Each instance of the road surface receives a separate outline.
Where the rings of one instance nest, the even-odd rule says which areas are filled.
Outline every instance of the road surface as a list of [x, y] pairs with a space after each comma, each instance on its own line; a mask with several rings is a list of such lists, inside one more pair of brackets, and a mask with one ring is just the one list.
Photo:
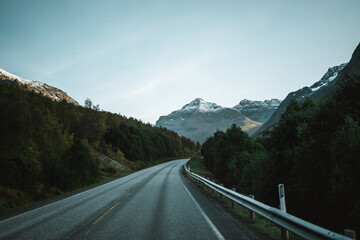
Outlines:
[[200, 193], [182, 173], [182, 167], [186, 160], [175, 160], [146, 169], [92, 189], [46, 205], [0, 222], [0, 239], [250, 239], [236, 221]]

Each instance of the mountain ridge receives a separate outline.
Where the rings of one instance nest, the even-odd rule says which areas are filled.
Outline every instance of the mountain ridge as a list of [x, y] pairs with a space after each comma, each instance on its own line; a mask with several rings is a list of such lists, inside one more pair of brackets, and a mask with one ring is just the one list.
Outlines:
[[238, 105], [234, 106], [233, 108], [240, 111], [241, 112], [247, 117], [253, 120], [261, 123], [265, 123], [271, 116], [281, 103], [283, 101], [276, 99], [267, 100], [261, 101], [244, 99], [240, 101]]
[[344, 63], [337, 66], [330, 67], [320, 80], [316, 82], [309, 87], [304, 87], [296, 91], [290, 92], [286, 97], [281, 103], [277, 109], [272, 115], [253, 135], [254, 136], [260, 135], [263, 132], [271, 128], [275, 124], [280, 120], [281, 114], [285, 112], [286, 108], [293, 98], [299, 101], [303, 101], [306, 98], [311, 98], [314, 102], [319, 103], [327, 100], [335, 90], [336, 86], [336, 80], [337, 80], [348, 63]]
[[[239, 104], [233, 107], [223, 107], [215, 103], [205, 101], [201, 98], [197, 98], [185, 105], [181, 109], [176, 110], [165, 116], [160, 116], [156, 122], [155, 126], [160, 127], [165, 127], [193, 140], [202, 143], [216, 131], [221, 130], [223, 131], [230, 127], [232, 124], [236, 124], [249, 134], [253, 133], [263, 124], [250, 118], [246, 114], [254, 116], [260, 112], [260, 115], [259, 119], [263, 119], [265, 114], [263, 111], [267, 106], [276, 109], [276, 107], [281, 101], [276, 99], [261, 101], [242, 100]], [[241, 111], [245, 109], [248, 110], [245, 114]]]
[[79, 103], [68, 95], [68, 94], [60, 89], [38, 81], [24, 79], [18, 76], [8, 72], [0, 67], [0, 84], [13, 84], [25, 87], [26, 89], [42, 95], [47, 97], [55, 101], [60, 101], [64, 100], [75, 105], [79, 105]]

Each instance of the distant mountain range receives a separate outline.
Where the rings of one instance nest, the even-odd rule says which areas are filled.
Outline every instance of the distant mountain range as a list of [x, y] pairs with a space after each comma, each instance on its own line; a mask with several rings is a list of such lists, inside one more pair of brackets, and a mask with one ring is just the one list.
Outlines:
[[165, 127], [193, 140], [202, 143], [216, 131], [221, 130], [223, 131], [230, 127], [234, 123], [250, 134], [253, 133], [269, 118], [282, 101], [276, 99], [261, 101], [242, 100], [240, 103], [232, 108], [223, 107], [211, 102], [207, 102], [200, 98], [196, 98], [196, 99], [182, 107], [182, 109], [174, 111], [168, 115], [160, 117], [156, 124], [159, 127]]
[[222, 107], [214, 103], [210, 103], [198, 98], [183, 107], [182, 109], [175, 111], [168, 115], [160, 117], [155, 126], [168, 128], [195, 141], [202, 143], [217, 130], [225, 130], [234, 123], [239, 126], [251, 136], [258, 136], [278, 122], [282, 114], [292, 99], [301, 101], [307, 98], [311, 99], [316, 103], [320, 103], [329, 99], [339, 86], [347, 79], [346, 75], [360, 75], [360, 43], [353, 54], [349, 63], [345, 63], [329, 68], [322, 78], [309, 87], [305, 87], [296, 91], [289, 93], [286, 98], [282, 101], [275, 99], [260, 101], [243, 100], [237, 105], [231, 108]]
[[66, 94], [66, 92], [54, 87], [41, 82], [31, 80], [27, 80], [10, 73], [0, 68], [0, 84], [14, 84], [19, 86], [23, 86], [24, 88], [28, 90], [33, 91], [49, 98], [56, 101], [60, 101], [64, 100], [75, 105], [79, 105], [79, 103], [75, 100]]

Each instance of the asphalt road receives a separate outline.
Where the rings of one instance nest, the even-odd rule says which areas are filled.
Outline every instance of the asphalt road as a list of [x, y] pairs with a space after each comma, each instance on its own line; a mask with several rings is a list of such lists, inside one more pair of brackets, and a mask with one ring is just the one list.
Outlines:
[[0, 222], [0, 239], [250, 239], [249, 234], [229, 215], [222, 210], [213, 202], [205, 197], [182, 173], [182, 167], [186, 160], [177, 160], [155, 166], [135, 173], [103, 185], [7, 219]]

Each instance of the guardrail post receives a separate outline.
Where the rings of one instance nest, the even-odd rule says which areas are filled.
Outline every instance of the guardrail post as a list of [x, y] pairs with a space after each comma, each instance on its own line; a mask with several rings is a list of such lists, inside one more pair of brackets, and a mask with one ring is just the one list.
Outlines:
[[[222, 199], [222, 195], [219, 191], [220, 199]], [[223, 186], [223, 184], [220, 184], [220, 186]]]
[[344, 235], [354, 240], [356, 240], [356, 232], [354, 230], [346, 229], [344, 231]]
[[[284, 184], [279, 184], [278, 187], [279, 194], [280, 206], [280, 210], [284, 212], [286, 212], [285, 194]], [[289, 233], [286, 229], [282, 228], [282, 239], [285, 240], [289, 240]]]
[[[232, 208], [235, 208], [235, 201], [233, 200], [231, 200], [232, 206]], [[231, 188], [232, 191], [236, 192], [236, 189], [235, 188]]]
[[[251, 220], [255, 220], [255, 212], [254, 211], [250, 211], [250, 218]], [[249, 195], [250, 198], [255, 199], [255, 196], [253, 195]]]

